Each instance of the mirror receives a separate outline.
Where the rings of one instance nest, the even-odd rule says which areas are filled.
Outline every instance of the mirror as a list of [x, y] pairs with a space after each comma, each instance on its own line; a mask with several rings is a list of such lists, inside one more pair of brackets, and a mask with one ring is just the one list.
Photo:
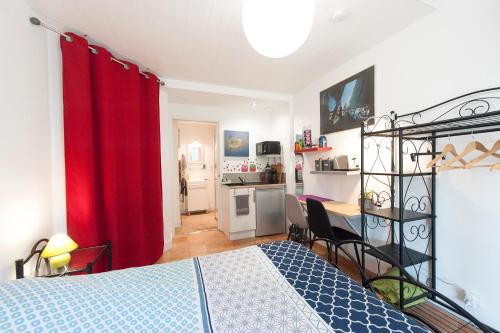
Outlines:
[[188, 163], [191, 164], [202, 164], [204, 163], [203, 158], [204, 160], [203, 151], [203, 146], [201, 145], [196, 141], [188, 145]]

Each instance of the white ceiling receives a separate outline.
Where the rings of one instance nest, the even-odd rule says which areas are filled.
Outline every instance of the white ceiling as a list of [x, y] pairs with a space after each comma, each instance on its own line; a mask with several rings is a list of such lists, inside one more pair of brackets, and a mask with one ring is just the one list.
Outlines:
[[194, 105], [207, 106], [218, 108], [225, 108], [237, 111], [255, 111], [278, 112], [288, 112], [288, 102], [265, 99], [222, 94], [210, 93], [176, 89], [169, 89], [168, 96], [169, 103], [174, 103]]
[[[162, 77], [283, 93], [294, 93], [322, 74], [406, 27], [434, 9], [421, 0], [316, 0], [316, 16], [311, 34], [301, 49], [288, 57], [280, 59], [265, 58], [253, 50], [245, 38], [241, 23], [241, 11], [243, 0], [88, 0], [25, 0], [39, 13], [71, 31], [87, 34], [89, 39], [107, 47], [116, 54], [148, 67]], [[335, 23], [330, 20], [333, 11], [343, 8], [352, 14], [344, 21]]]

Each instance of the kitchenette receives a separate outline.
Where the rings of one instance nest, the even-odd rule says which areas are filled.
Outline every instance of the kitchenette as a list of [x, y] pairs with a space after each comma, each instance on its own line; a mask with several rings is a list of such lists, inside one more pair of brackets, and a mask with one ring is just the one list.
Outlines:
[[222, 230], [229, 239], [232, 240], [286, 233], [285, 197], [286, 187], [285, 177], [280, 160], [281, 147], [279, 142], [273, 141], [267, 141], [256, 144], [257, 159], [262, 163], [262, 167], [259, 171], [251, 172], [232, 172], [223, 174], [221, 184], [221, 199], [220, 214]]
[[230, 240], [270, 235], [286, 232], [285, 210], [284, 201], [286, 184], [265, 184], [259, 183], [238, 184], [234, 183], [226, 184], [222, 185], [221, 201], [221, 206], [222, 230]]

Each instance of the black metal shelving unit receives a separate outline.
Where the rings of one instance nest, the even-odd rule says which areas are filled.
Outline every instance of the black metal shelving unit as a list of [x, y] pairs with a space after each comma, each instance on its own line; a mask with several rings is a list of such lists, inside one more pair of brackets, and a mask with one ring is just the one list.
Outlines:
[[[363, 241], [370, 243], [369, 231], [374, 232], [383, 228], [387, 230], [385, 244], [376, 247], [385, 254], [397, 261], [419, 280], [436, 289], [436, 190], [436, 168], [427, 169], [422, 163], [421, 159], [426, 157], [435, 158], [438, 139], [500, 131], [500, 87], [473, 92], [456, 97], [423, 110], [403, 115], [398, 115], [392, 111], [390, 115], [370, 119], [361, 126], [361, 199], [367, 191], [371, 192], [376, 208], [367, 208], [363, 199], [361, 206]], [[382, 258], [372, 251], [363, 249], [363, 267], [366, 263], [365, 255], [371, 255], [377, 259], [379, 275]], [[426, 280], [423, 281], [422, 265], [428, 265]], [[411, 297], [405, 302], [400, 302], [400, 308], [416, 299]], [[403, 283], [400, 282], [400, 300], [403, 300]]]

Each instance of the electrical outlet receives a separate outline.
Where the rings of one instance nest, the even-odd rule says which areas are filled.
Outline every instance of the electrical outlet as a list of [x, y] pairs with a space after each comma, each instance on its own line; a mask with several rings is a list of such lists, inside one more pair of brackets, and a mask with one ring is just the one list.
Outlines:
[[465, 304], [465, 307], [471, 309], [475, 309], [479, 308], [480, 304], [480, 298], [476, 291], [465, 290], [464, 300]]

